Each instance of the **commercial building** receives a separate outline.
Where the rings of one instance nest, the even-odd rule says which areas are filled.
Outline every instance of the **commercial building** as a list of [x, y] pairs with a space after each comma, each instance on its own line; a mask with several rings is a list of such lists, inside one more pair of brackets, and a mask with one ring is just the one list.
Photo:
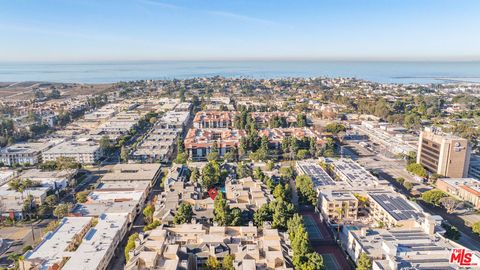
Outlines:
[[43, 152], [42, 156], [44, 161], [54, 161], [61, 157], [73, 158], [77, 162], [83, 164], [96, 164], [103, 155], [103, 151], [100, 147], [98, 143], [90, 141], [70, 140], [72, 141], [66, 141], [55, 146], [48, 150]]
[[380, 145], [387, 151], [393, 154], [400, 154], [407, 155], [411, 152], [417, 152], [418, 137], [407, 133], [405, 128], [392, 125], [388, 123], [379, 122], [375, 121], [362, 121], [361, 125], [351, 125], [352, 129], [357, 132], [368, 136], [371, 141]]
[[233, 128], [233, 122], [238, 112], [226, 111], [200, 111], [194, 116], [193, 124], [195, 128]]
[[246, 132], [244, 130], [226, 129], [190, 129], [188, 132], [184, 142], [186, 151], [188, 152], [189, 156], [192, 160], [203, 160], [211, 151], [214, 144], [216, 144], [220, 155], [221, 156], [228, 152], [232, 152], [237, 153], [237, 150], [240, 145], [240, 139], [246, 136]]
[[225, 256], [230, 254], [234, 255], [233, 267], [237, 270], [247, 269], [283, 270], [293, 269], [286, 258], [291, 252], [285, 242], [288, 236], [280, 233], [266, 222], [261, 232], [254, 226], [223, 227], [217, 226], [205, 227], [200, 224], [184, 224], [171, 227], [160, 227], [141, 235], [139, 241], [136, 242], [135, 249], [131, 251], [130, 259], [125, 266], [125, 270], [156, 269], [162, 270], [173, 269], [203, 269], [208, 257], [213, 256], [221, 263]]
[[453, 178], [458, 178], [467, 177], [468, 173], [470, 158], [471, 146], [467, 139], [465, 139], [452, 135], [443, 133], [434, 128], [426, 128], [420, 135], [418, 147], [417, 162], [425, 167], [430, 172]]
[[443, 191], [464, 201], [471, 203], [475, 208], [480, 209], [480, 180], [472, 178], [442, 178], [437, 180], [436, 185], [437, 188]]

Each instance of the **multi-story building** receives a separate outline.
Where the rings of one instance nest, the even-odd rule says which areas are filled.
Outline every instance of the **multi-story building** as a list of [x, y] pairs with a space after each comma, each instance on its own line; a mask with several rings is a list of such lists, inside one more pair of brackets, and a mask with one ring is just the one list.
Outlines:
[[261, 126], [268, 127], [271, 122], [271, 121], [276, 119], [284, 125], [284, 127], [289, 126], [295, 126], [297, 122], [297, 118], [294, 114], [293, 112], [282, 112], [278, 111], [276, 112], [252, 112], [251, 114], [257, 125], [257, 126]]
[[27, 164], [34, 165], [42, 161], [42, 153], [50, 148], [56, 144], [60, 143], [60, 140], [49, 140], [51, 141], [39, 142], [33, 142], [17, 143], [0, 149], [0, 162], [7, 166], [11, 166], [14, 164]]
[[273, 196], [266, 191], [266, 188], [262, 182], [255, 180], [251, 177], [248, 177], [240, 179], [231, 179], [226, 181], [225, 186], [226, 199], [228, 200], [230, 207], [237, 207], [243, 210], [251, 209], [252, 210], [256, 210], [263, 206], [264, 204], [268, 203], [274, 199]]
[[467, 139], [465, 139], [452, 135], [443, 133], [434, 128], [427, 128], [421, 133], [418, 146], [417, 162], [425, 167], [428, 171], [448, 177], [457, 178], [467, 177], [469, 166], [471, 146]]
[[471, 203], [475, 208], [480, 208], [480, 180], [472, 178], [442, 178], [437, 180], [436, 184], [437, 188], [464, 201]]
[[194, 119], [193, 124], [195, 128], [232, 128], [235, 117], [239, 112], [225, 111], [201, 111], [196, 114]]
[[44, 171], [37, 169], [31, 169], [23, 172], [19, 177], [25, 179], [29, 179], [33, 181], [38, 182], [44, 187], [47, 187], [52, 190], [59, 190], [67, 188], [71, 184], [73, 183], [74, 177], [77, 172], [77, 169], [72, 169], [56, 171]]
[[320, 208], [323, 215], [327, 220], [342, 221], [353, 221], [357, 219], [359, 205], [358, 200], [350, 191], [346, 190], [325, 189], [320, 192], [319, 201]]
[[258, 270], [288, 270], [293, 269], [286, 257], [289, 251], [285, 241], [288, 236], [280, 233], [266, 222], [263, 229], [259, 230], [254, 225], [233, 227], [211, 226], [207, 228], [200, 224], [184, 224], [171, 227], [160, 227], [141, 235], [134, 248], [130, 253], [130, 258], [125, 267], [126, 270], [169, 269], [184, 269], [188, 270], [203, 269], [205, 264], [209, 257], [214, 257], [221, 263], [224, 257], [230, 254], [234, 255], [233, 267], [237, 270], [245, 269]]
[[54, 161], [60, 157], [73, 158], [77, 162], [83, 164], [96, 164], [103, 155], [103, 151], [100, 147], [98, 143], [90, 141], [71, 140], [73, 141], [66, 141], [53, 147], [42, 154], [43, 161]]
[[276, 149], [280, 149], [283, 140], [287, 137], [294, 137], [300, 140], [306, 138], [310, 138], [314, 139], [317, 145], [322, 145], [324, 142], [324, 137], [321, 133], [316, 130], [312, 128], [304, 127], [294, 127], [290, 128], [269, 128], [263, 129], [258, 132], [260, 137], [266, 136], [268, 138], [270, 146]]
[[49, 187], [41, 187], [27, 188], [22, 192], [18, 192], [14, 190], [9, 189], [8, 185], [4, 185], [0, 187], [0, 215], [7, 216], [11, 218], [22, 218], [24, 215], [24, 211], [23, 211], [25, 200], [31, 196], [33, 202], [37, 207], [43, 204], [47, 196], [47, 192], [49, 191]]
[[389, 228], [397, 227], [412, 228], [419, 225], [419, 221], [424, 217], [423, 210], [417, 205], [407, 200], [400, 194], [390, 191], [382, 191], [378, 192], [366, 192], [370, 203], [370, 216], [380, 224]]
[[153, 186], [160, 177], [161, 173], [161, 164], [155, 163], [148, 164], [118, 164], [114, 166], [101, 178], [101, 182], [127, 182], [131, 183], [140, 182], [146, 182], [150, 183], [150, 187]]
[[[346, 245], [346, 250], [352, 259], [357, 262], [361, 253], [365, 253], [368, 257], [372, 259], [372, 270], [378, 270], [417, 269], [439, 269], [450, 270], [459, 269], [458, 266], [450, 263], [449, 258], [454, 248], [465, 248], [460, 245], [437, 235], [427, 233], [419, 228], [405, 228], [401, 227], [390, 229], [375, 229], [363, 228], [359, 230], [347, 230], [348, 238]], [[474, 263], [480, 263], [479, 255], [474, 255], [472, 259]]]
[[354, 188], [358, 188], [360, 187], [364, 188], [382, 186], [388, 186], [388, 181], [379, 179], [371, 174], [371, 173], [354, 161], [350, 159], [346, 158], [342, 158], [332, 161], [334, 172], [338, 178], [344, 181]]
[[112, 258], [117, 247], [127, 232], [127, 213], [108, 213], [100, 215], [95, 219], [99, 222], [93, 222], [93, 217], [67, 217], [63, 219], [58, 227], [53, 231], [49, 232], [39, 245], [34, 249], [26, 252], [20, 264], [20, 269], [24, 270], [39, 269], [86, 270], [94, 269], [101, 270], [106, 269]]
[[469, 167], [468, 177], [474, 178], [480, 180], [480, 156], [475, 155], [471, 155], [471, 157]]
[[76, 246], [81, 243], [83, 238], [92, 225], [92, 217], [65, 217], [60, 222], [57, 228], [53, 231], [48, 232], [43, 238], [41, 242], [37, 245], [35, 249], [26, 252], [23, 257], [19, 265], [21, 270], [40, 269], [62, 269], [62, 268], [75, 251]]
[[221, 156], [228, 152], [232, 152], [236, 153], [236, 149], [240, 146], [240, 139], [246, 136], [246, 132], [244, 130], [226, 129], [190, 129], [188, 132], [184, 142], [186, 151], [188, 152], [190, 158], [194, 160], [203, 160], [211, 151], [216, 142], [220, 157]]
[[138, 144], [135, 150], [132, 154], [132, 158], [136, 160], [151, 162], [159, 161], [164, 163], [168, 162], [172, 159], [172, 155], [176, 144], [178, 133], [175, 129], [152, 129], [149, 134], [145, 136], [143, 140]]

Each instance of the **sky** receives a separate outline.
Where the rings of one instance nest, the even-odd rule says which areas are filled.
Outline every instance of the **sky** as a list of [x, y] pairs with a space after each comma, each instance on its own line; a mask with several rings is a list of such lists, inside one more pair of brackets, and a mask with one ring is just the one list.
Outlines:
[[101, 61], [188, 60], [403, 60], [459, 60], [463, 61], [480, 60], [480, 1], [476, 0], [40, 0], [0, 0], [0, 62]]

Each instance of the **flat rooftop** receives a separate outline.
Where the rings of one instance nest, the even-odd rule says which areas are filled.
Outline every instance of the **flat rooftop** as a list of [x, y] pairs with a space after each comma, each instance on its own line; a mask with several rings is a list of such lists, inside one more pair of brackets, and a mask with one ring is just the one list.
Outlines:
[[56, 263], [58, 263], [70, 252], [66, 251], [67, 247], [71, 244], [72, 240], [91, 222], [92, 218], [90, 217], [64, 217], [61, 221], [57, 229], [46, 234], [40, 243], [33, 251], [28, 251], [25, 255], [25, 260], [32, 260], [39, 259], [37, 260], [42, 261], [40, 269], [46, 269]]
[[123, 201], [134, 201], [139, 202], [142, 197], [145, 193], [142, 191], [108, 191], [94, 190], [89, 194], [88, 198], [94, 202], [110, 201], [114, 202]]
[[[123, 213], [107, 213], [99, 216], [97, 225], [89, 230], [84, 237], [79, 247], [62, 268], [64, 270], [84, 270], [97, 269], [108, 254], [107, 252], [113, 252], [121, 238], [119, 235], [127, 222], [127, 214]], [[104, 262], [107, 266], [108, 262]]]
[[307, 161], [297, 161], [297, 168], [298, 168], [305, 174], [309, 176], [312, 180], [315, 188], [321, 187], [324, 186], [332, 186], [337, 185], [336, 181], [333, 180], [323, 169], [318, 163], [319, 162], [314, 160], [311, 160]]
[[416, 220], [422, 216], [419, 210], [414, 208], [408, 201], [399, 195], [392, 193], [368, 193], [368, 195], [384, 209], [397, 221], [403, 220], [414, 219]]
[[350, 159], [345, 158], [341, 158], [333, 161], [334, 167], [337, 173], [341, 174], [346, 181], [353, 187], [368, 187], [375, 186], [379, 184], [379, 180], [364, 168], [354, 161]]
[[160, 170], [161, 165], [157, 163], [150, 164], [118, 164], [113, 167], [111, 171], [105, 174], [101, 179], [101, 181], [153, 181], [158, 174]]
[[80, 154], [85, 153], [89, 154], [98, 151], [100, 147], [98, 143], [85, 141], [86, 142], [76, 141], [66, 141], [55, 146], [44, 152], [46, 154]]

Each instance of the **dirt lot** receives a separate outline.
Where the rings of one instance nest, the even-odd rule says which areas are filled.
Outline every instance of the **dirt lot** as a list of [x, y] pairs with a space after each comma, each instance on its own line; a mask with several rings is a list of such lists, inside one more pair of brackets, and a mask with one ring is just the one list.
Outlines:
[[112, 84], [69, 84], [47, 83], [27, 82], [22, 83], [0, 83], [0, 98], [7, 98], [10, 100], [23, 100], [35, 98], [34, 97], [33, 89], [41, 89], [46, 95], [51, 91], [51, 87], [54, 87], [60, 91], [63, 97], [68, 97], [80, 95], [90, 94], [101, 93], [109, 91]]

